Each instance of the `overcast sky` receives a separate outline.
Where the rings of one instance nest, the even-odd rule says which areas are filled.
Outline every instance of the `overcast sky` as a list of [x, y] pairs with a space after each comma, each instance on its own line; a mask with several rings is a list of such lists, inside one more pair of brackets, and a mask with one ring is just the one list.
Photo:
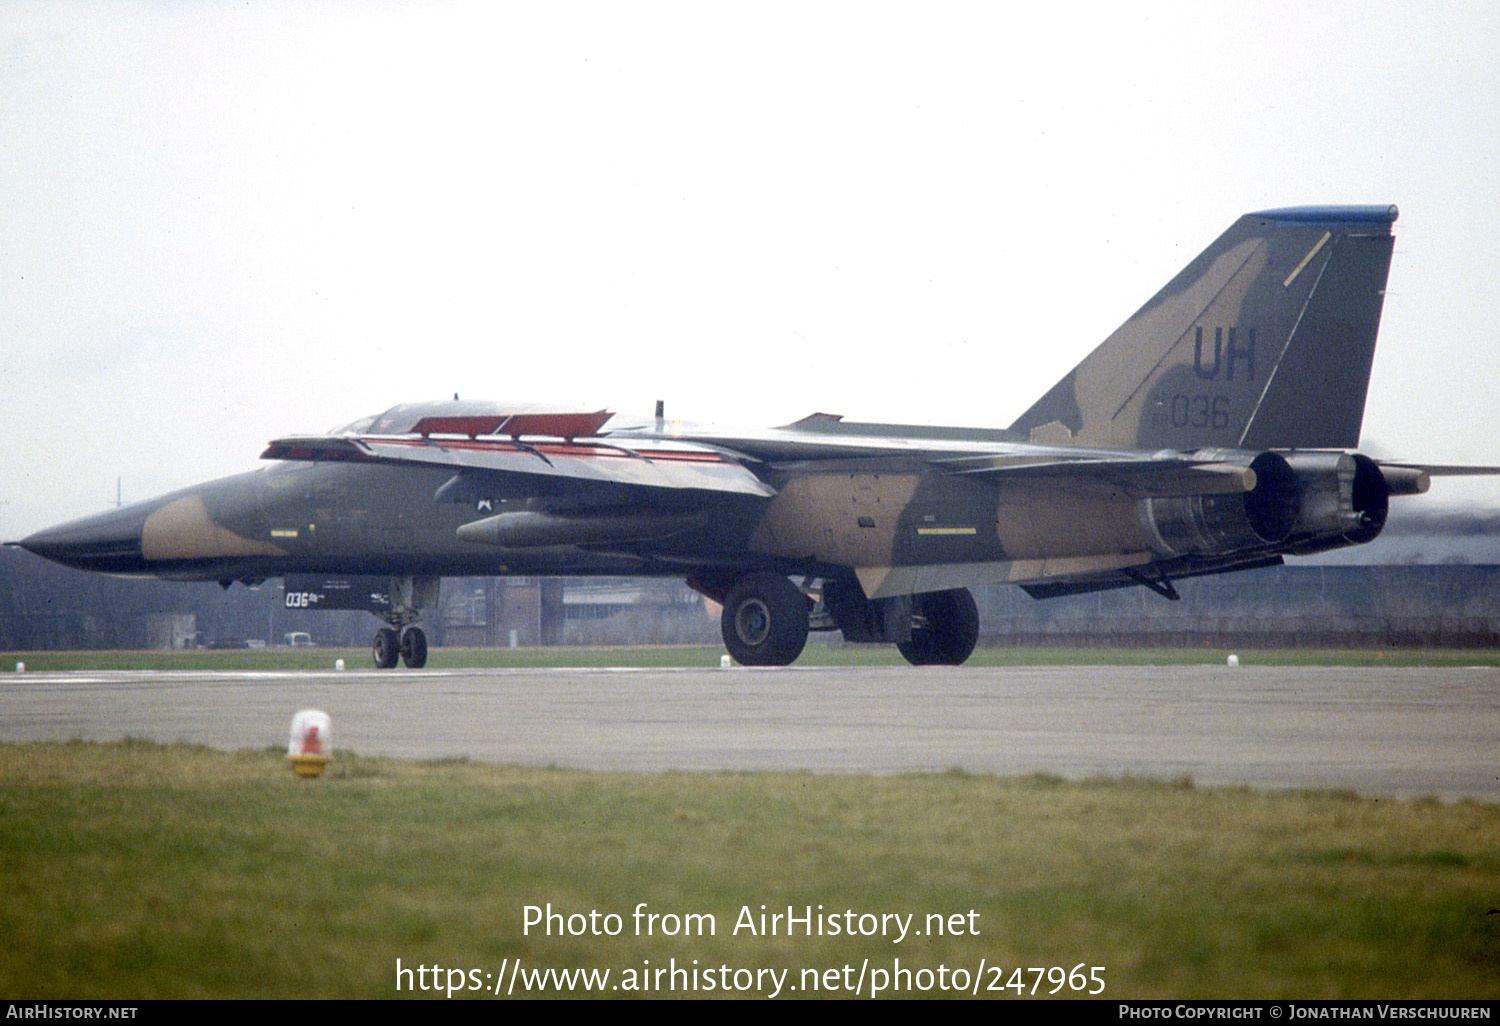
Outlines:
[[[820, 410], [865, 419], [1005, 426], [1244, 211], [1307, 203], [1398, 203], [1402, 213], [1364, 430], [1371, 451], [1437, 462], [1500, 463], [1500, 6], [1491, 2], [1098, 4], [652, 3], [48, 3], [0, 6], [0, 424], [0, 537], [10, 538], [114, 504], [117, 477], [126, 503], [252, 466], [269, 438], [329, 428], [402, 401], [449, 396], [570, 402], [634, 413], [663, 398], [674, 417], [762, 426]], [[1445, 498], [1500, 505], [1500, 484], [1436, 485]]]

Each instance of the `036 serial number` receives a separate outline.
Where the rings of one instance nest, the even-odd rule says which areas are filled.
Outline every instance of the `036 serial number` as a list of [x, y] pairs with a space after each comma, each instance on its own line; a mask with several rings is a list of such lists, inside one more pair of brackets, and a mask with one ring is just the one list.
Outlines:
[[1231, 410], [1230, 397], [1226, 395], [1190, 394], [1176, 394], [1159, 403], [1153, 412], [1153, 419], [1157, 427], [1171, 426], [1177, 428], [1189, 427], [1200, 428], [1227, 429], [1230, 425]]

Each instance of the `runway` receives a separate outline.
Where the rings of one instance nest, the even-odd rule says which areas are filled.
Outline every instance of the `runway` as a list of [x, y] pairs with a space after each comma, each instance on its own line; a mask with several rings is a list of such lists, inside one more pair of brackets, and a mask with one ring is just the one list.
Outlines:
[[1088, 667], [951, 668], [834, 668], [639, 670], [445, 670], [373, 672], [99, 672], [7, 674], [0, 685], [0, 741], [143, 738], [200, 743], [224, 749], [285, 745], [292, 713], [319, 707], [332, 716], [335, 747], [370, 754], [424, 759], [463, 756], [487, 762], [628, 771], [780, 770], [825, 773], [935, 772], [955, 768], [975, 773], [1134, 777], [1272, 789], [1346, 789], [1373, 796], [1500, 799], [1500, 671], [1494, 668]]

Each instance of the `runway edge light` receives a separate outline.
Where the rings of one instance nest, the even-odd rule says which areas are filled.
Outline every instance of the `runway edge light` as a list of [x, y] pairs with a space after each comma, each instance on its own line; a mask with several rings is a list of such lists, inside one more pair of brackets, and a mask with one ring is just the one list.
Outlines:
[[292, 718], [287, 759], [299, 777], [309, 778], [319, 776], [330, 759], [332, 745], [330, 716], [322, 710], [305, 709], [297, 712]]

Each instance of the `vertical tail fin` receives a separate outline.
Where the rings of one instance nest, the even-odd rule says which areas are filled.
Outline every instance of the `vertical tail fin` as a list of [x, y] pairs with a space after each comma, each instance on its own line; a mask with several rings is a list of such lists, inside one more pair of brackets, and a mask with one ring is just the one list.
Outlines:
[[1357, 446], [1393, 243], [1394, 205], [1277, 209], [1246, 215], [1233, 225], [1011, 426], [1036, 440], [1106, 447], [1161, 448], [1352, 448]]

